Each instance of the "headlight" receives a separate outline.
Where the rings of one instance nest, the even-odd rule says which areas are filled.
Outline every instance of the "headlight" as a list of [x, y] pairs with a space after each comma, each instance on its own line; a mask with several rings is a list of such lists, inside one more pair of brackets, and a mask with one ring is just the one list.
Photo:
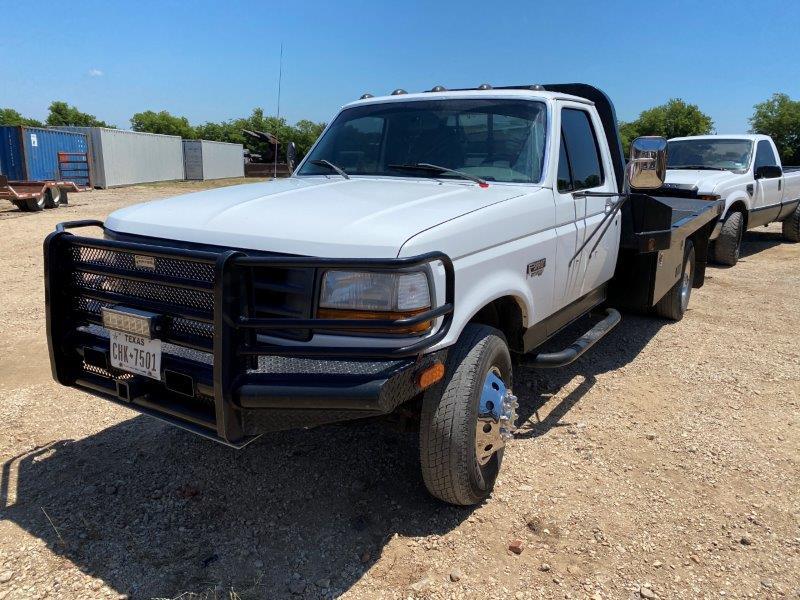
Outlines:
[[[318, 317], [329, 319], [398, 319], [413, 316], [431, 308], [431, 296], [427, 273], [422, 271], [395, 273], [388, 272], [346, 271], [333, 270], [325, 272], [322, 280], [319, 304]], [[365, 331], [375, 333], [419, 333], [427, 331], [431, 325], [430, 320], [416, 325], [401, 329], [371, 329]]]

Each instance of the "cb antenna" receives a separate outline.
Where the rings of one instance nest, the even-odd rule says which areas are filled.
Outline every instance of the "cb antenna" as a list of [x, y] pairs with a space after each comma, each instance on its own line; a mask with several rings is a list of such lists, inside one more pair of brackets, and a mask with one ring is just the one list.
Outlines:
[[277, 111], [275, 139], [276, 139], [274, 155], [274, 160], [273, 179], [277, 179], [277, 172], [278, 152], [279, 140], [277, 136], [278, 131], [277, 129], [277, 125], [280, 121], [280, 104], [281, 94], [282, 72], [283, 44], [281, 41], [280, 52], [277, 97]]

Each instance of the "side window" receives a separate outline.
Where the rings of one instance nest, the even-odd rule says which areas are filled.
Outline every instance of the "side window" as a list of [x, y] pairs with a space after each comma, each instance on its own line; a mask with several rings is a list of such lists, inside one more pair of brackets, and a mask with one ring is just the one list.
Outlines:
[[[588, 113], [582, 110], [564, 108], [561, 113], [562, 147], [566, 147], [570, 168], [572, 184], [572, 190], [576, 191], [603, 185], [604, 177], [598, 143]], [[559, 180], [560, 176], [560, 162], [559, 164]]]
[[765, 140], [758, 141], [754, 166], [754, 170], [762, 166], [779, 166], [772, 147], [769, 142]]
[[562, 134], [560, 142], [560, 146], [557, 179], [557, 188], [559, 192], [565, 193], [572, 190], [572, 177], [570, 171], [569, 162], [567, 154], [565, 141]]

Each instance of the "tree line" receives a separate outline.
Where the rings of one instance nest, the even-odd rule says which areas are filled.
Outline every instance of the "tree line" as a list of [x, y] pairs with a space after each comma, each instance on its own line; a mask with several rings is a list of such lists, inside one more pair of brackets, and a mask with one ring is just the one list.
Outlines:
[[[244, 134], [243, 129], [270, 132], [283, 143], [295, 142], [300, 158], [306, 153], [325, 127], [324, 123], [302, 120], [291, 126], [284, 118], [265, 116], [263, 109], [255, 108], [249, 116], [225, 121], [192, 125], [186, 117], [173, 115], [166, 111], [157, 112], [150, 110], [134, 114], [130, 120], [131, 128], [136, 131], [176, 135], [186, 138], [240, 143], [253, 152], [266, 152], [265, 144]], [[666, 138], [708, 134], [714, 132], [714, 123], [711, 117], [700, 110], [698, 106], [676, 98], [640, 113], [636, 120], [619, 123], [623, 146], [627, 153], [633, 138], [643, 135], [660, 135]], [[775, 142], [784, 164], [800, 165], [800, 100], [792, 100], [787, 94], [775, 93], [771, 98], [755, 105], [753, 114], [749, 119], [751, 132], [770, 135]], [[53, 101], [45, 123], [25, 117], [12, 108], [0, 108], [0, 125], [59, 126], [91, 126], [114, 127], [62, 101]]]
[[[220, 122], [208, 122], [192, 126], [186, 117], [172, 115], [166, 111], [155, 112], [150, 110], [134, 114], [130, 120], [131, 129], [136, 131], [180, 136], [185, 139], [201, 139], [242, 144], [252, 152], [264, 154], [267, 150], [266, 143], [252, 138], [243, 133], [244, 129], [268, 132], [276, 136], [284, 148], [289, 141], [296, 144], [298, 157], [303, 157], [325, 127], [325, 124], [303, 119], [292, 125], [283, 118], [265, 116], [263, 108], [254, 108], [249, 116]], [[55, 126], [80, 126], [115, 127], [93, 115], [85, 113], [63, 101], [53, 101], [49, 107], [48, 116], [44, 122], [24, 116], [12, 108], [0, 108], [0, 125]]]

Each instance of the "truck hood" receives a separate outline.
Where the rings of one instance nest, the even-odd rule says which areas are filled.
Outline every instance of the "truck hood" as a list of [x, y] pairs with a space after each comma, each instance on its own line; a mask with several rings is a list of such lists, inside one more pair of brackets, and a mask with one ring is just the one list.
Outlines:
[[725, 184], [740, 179], [743, 175], [727, 171], [691, 170], [666, 170], [665, 187], [670, 187], [671, 184], [677, 187], [686, 188], [696, 188], [699, 193], [713, 193], [716, 187], [721, 184]]
[[380, 258], [395, 257], [404, 243], [414, 235], [460, 216], [521, 195], [524, 189], [516, 186], [491, 184], [487, 189], [470, 182], [389, 178], [292, 178], [283, 180], [218, 188], [132, 206], [113, 212], [106, 221], [106, 227], [115, 232], [228, 247], [301, 255], [341, 258], [375, 257]]

